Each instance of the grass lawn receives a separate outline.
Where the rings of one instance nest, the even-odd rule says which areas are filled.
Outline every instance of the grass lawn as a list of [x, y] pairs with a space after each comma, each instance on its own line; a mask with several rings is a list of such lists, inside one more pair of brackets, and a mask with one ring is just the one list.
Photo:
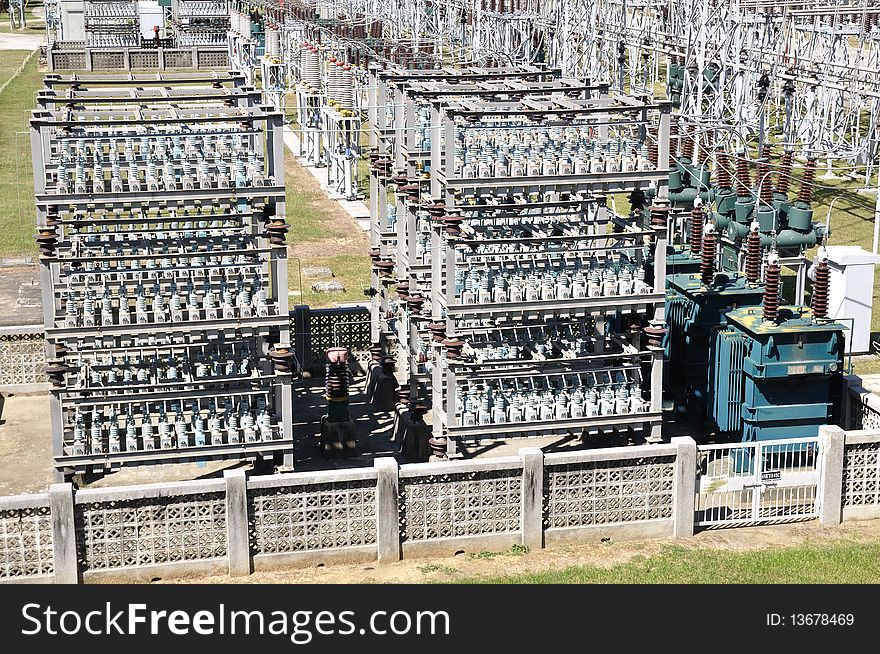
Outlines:
[[[30, 151], [29, 120], [34, 101], [34, 93], [40, 88], [43, 73], [38, 70], [38, 57], [34, 56], [28, 63], [21, 75], [10, 82], [0, 96], [0, 183], [0, 230], [3, 235], [0, 239], [0, 256], [35, 254], [37, 249], [32, 237], [35, 232], [35, 217], [33, 179]], [[14, 51], [15, 63], [9, 75], [20, 65], [25, 56], [18, 51]], [[2, 70], [7, 70], [4, 62]]]
[[[318, 188], [317, 182], [310, 178], [314, 185], [306, 187], [292, 178], [288, 171], [286, 178], [286, 205], [287, 221], [291, 225], [290, 236], [291, 243], [302, 241], [320, 241], [344, 236], [333, 223], [333, 219], [327, 212], [322, 210], [322, 201], [330, 202], [323, 191]], [[297, 165], [289, 150], [285, 154], [285, 166], [289, 172], [291, 165]]]
[[456, 579], [452, 583], [525, 584], [626, 584], [645, 583], [650, 584], [747, 583], [751, 584], [786, 583], [820, 584], [825, 583], [880, 583], [880, 543], [843, 543], [804, 545], [798, 547], [737, 552], [702, 548], [688, 548], [670, 545], [663, 548], [660, 553], [646, 558], [638, 555], [629, 562], [611, 567], [585, 566], [573, 566], [558, 570], [493, 577], [472, 577]]
[[[290, 305], [305, 304], [315, 308], [334, 306], [339, 303], [360, 302], [367, 301], [362, 291], [370, 285], [370, 262], [368, 256], [369, 246], [356, 224], [319, 189], [310, 174], [298, 168], [296, 175], [290, 172], [299, 166], [288, 150], [285, 154], [286, 180], [287, 219], [291, 226], [289, 241], [291, 245], [289, 275]], [[311, 290], [311, 283], [318, 281], [334, 280], [341, 282], [345, 289], [343, 293], [318, 293]], [[333, 277], [306, 278], [299, 275], [302, 267], [327, 267], [333, 272]]]
[[[362, 291], [370, 286], [370, 264], [367, 256], [353, 255], [317, 256], [297, 257], [293, 254], [290, 258], [289, 291], [300, 291], [302, 295], [292, 295], [290, 305], [305, 304], [315, 308], [334, 306], [339, 303], [362, 302], [369, 301]], [[325, 294], [312, 291], [311, 284], [316, 281], [328, 281], [332, 279], [340, 281], [346, 289], [344, 293]], [[304, 267], [327, 267], [333, 271], [333, 277], [303, 278], [300, 285], [298, 262]]]
[[0, 57], [0, 86], [7, 82], [31, 53], [29, 50], [4, 50], [2, 59]]

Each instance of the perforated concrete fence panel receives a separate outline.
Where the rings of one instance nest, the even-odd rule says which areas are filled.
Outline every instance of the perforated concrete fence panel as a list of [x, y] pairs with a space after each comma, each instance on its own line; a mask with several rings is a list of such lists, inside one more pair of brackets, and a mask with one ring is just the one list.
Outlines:
[[44, 332], [42, 325], [33, 327], [0, 328], [0, 390], [16, 391], [41, 390], [47, 388]]
[[[880, 430], [880, 397], [855, 383], [847, 387], [844, 423], [844, 427], [848, 430]], [[851, 378], [858, 381], [862, 381], [858, 378]]]
[[79, 491], [76, 496], [76, 525], [78, 564], [82, 572], [110, 572], [191, 562], [222, 561], [227, 553], [225, 486], [221, 480], [174, 485], [164, 488], [160, 485]]
[[[52, 485], [49, 494], [0, 498], [0, 581], [148, 580], [161, 575], [249, 574], [253, 569], [344, 561], [393, 561], [403, 557], [509, 549], [513, 544], [539, 548], [558, 541], [686, 536], [694, 533], [697, 446], [690, 438], [663, 445], [544, 454], [538, 448], [523, 448], [519, 456], [398, 466], [393, 457], [381, 457], [369, 468], [246, 477], [243, 470], [226, 471], [224, 479], [74, 491], [69, 484]], [[818, 440], [822, 461], [817, 489], [822, 524], [880, 516], [880, 432], [823, 427]]]
[[164, 55], [164, 60], [165, 68], [169, 69], [180, 68], [193, 68], [194, 64], [192, 51], [188, 50], [165, 50]]
[[157, 51], [139, 51], [139, 52], [130, 52], [130, 65], [132, 69], [138, 69], [155, 70], [159, 68], [159, 55]]
[[87, 53], [83, 51], [78, 52], [52, 52], [50, 56], [50, 67], [52, 71], [73, 70], [85, 70], [87, 66]]
[[370, 319], [369, 310], [364, 306], [341, 307], [322, 309], [313, 309], [304, 305], [299, 305], [291, 313], [291, 331], [294, 335], [296, 353], [304, 369], [321, 370], [326, 362], [325, 353], [330, 347], [345, 347], [354, 352], [366, 352], [370, 346]]
[[248, 482], [247, 504], [250, 548], [256, 565], [265, 564], [293, 558], [299, 553], [313, 552], [345, 555], [368, 554], [375, 558], [377, 540], [376, 517], [376, 471], [369, 470], [315, 473], [305, 475], [291, 474], [253, 478]]
[[490, 461], [402, 466], [400, 470], [398, 506], [400, 525], [400, 537], [404, 552], [433, 550], [432, 543], [442, 545], [441, 550], [460, 545], [469, 545], [473, 548], [494, 546], [499, 543], [517, 543], [521, 539], [522, 461], [516, 457], [505, 457]]
[[874, 518], [880, 517], [880, 439], [875, 432], [847, 432], [845, 439], [843, 469], [843, 486], [841, 498], [843, 509], [843, 519]]
[[125, 69], [125, 56], [123, 52], [119, 51], [105, 51], [96, 50], [91, 53], [92, 63], [92, 69], [95, 71], [109, 71]]
[[18, 582], [42, 580], [51, 580], [54, 573], [53, 532], [48, 495], [31, 495], [0, 498], [0, 580]]
[[638, 530], [653, 534], [671, 534], [675, 501], [674, 492], [676, 452], [675, 446], [653, 446], [636, 448], [616, 448], [576, 454], [547, 454], [544, 461], [544, 515], [545, 541], [570, 537], [579, 530], [590, 529], [609, 533]]
[[229, 56], [225, 49], [218, 51], [197, 51], [197, 68], [200, 70], [224, 70], [229, 68]]

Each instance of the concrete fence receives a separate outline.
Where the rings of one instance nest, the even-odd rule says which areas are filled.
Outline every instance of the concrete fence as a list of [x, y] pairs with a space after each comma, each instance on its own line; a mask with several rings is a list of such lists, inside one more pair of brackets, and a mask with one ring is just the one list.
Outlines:
[[[243, 470], [226, 471], [224, 479], [76, 491], [70, 484], [53, 485], [48, 493], [0, 498], [0, 581], [77, 583], [216, 573], [236, 576], [289, 565], [366, 561], [393, 562], [402, 558], [507, 549], [516, 544], [535, 549], [565, 541], [689, 536], [694, 533], [697, 447], [691, 438], [675, 438], [671, 444], [544, 454], [539, 448], [521, 448], [519, 456], [471, 461], [400, 465], [391, 457], [379, 458], [371, 468], [247, 477]], [[846, 431], [829, 425], [820, 431], [819, 520], [825, 526], [848, 520], [880, 517], [880, 431]]]
[[226, 573], [236, 576], [280, 566], [352, 561], [392, 562], [407, 557], [507, 549], [516, 544], [538, 549], [562, 540], [683, 535], [693, 533], [694, 442], [688, 438], [666, 445], [545, 454], [538, 448], [523, 448], [518, 456], [472, 461], [401, 465], [390, 457], [377, 459], [373, 468], [249, 477], [241, 470], [226, 471], [224, 479], [76, 491], [70, 484], [53, 485], [46, 494], [0, 498], [0, 580], [12, 582], [94, 582], [112, 580], [146, 580], [167, 575]]
[[171, 70], [226, 70], [229, 66], [228, 54], [226, 46], [199, 46], [182, 48], [89, 48], [82, 44], [78, 47], [74, 42], [62, 47], [53, 46], [47, 50], [47, 63], [50, 71], [89, 71], [150, 70], [162, 71]]
[[[223, 479], [97, 489], [76, 490], [69, 484], [54, 485], [45, 493], [0, 498], [0, 581], [73, 583], [108, 580], [148, 580], [155, 577], [218, 573], [238, 576], [275, 567], [339, 561], [396, 561], [403, 557], [451, 554], [456, 552], [507, 549], [516, 544], [538, 549], [564, 541], [609, 538], [685, 537], [694, 534], [698, 475], [696, 442], [686, 437], [661, 445], [546, 453], [537, 448], [523, 448], [516, 457], [399, 466], [393, 457], [379, 458], [371, 468], [247, 477], [243, 470], [228, 471]], [[880, 518], [880, 430], [872, 421], [880, 412], [876, 396], [853, 385], [847, 394], [847, 431], [836, 426], [821, 427], [818, 442], [818, 481], [816, 488], [820, 524], [833, 525], [847, 520]]]

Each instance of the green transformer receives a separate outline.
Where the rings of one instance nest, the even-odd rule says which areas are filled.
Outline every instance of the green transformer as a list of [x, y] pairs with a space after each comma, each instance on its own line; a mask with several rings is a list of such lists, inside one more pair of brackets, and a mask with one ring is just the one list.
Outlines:
[[843, 357], [843, 325], [826, 319], [815, 319], [810, 309], [802, 307], [780, 307], [776, 322], [764, 321], [761, 307], [747, 307], [726, 312], [726, 327], [717, 332], [713, 341], [709, 400], [713, 418], [721, 431], [731, 438], [748, 442], [816, 436], [820, 425], [835, 423], [839, 415], [841, 402]]

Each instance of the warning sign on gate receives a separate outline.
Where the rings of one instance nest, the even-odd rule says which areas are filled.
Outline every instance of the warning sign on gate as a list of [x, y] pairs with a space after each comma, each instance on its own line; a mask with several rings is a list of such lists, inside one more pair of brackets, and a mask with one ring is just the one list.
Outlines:
[[781, 480], [781, 470], [771, 470], [769, 471], [765, 471], [761, 473], [761, 481], [763, 482]]

